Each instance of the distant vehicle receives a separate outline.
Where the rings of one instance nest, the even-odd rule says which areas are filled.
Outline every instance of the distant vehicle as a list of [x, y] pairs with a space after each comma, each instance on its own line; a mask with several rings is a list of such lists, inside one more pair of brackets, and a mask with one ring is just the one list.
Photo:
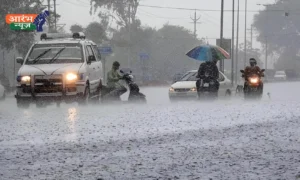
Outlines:
[[73, 36], [65, 34], [53, 33], [45, 33], [41, 35], [41, 41], [38, 42], [32, 45], [25, 58], [19, 57], [15, 60], [22, 65], [18, 73], [17, 80], [17, 91], [15, 96], [16, 98], [18, 107], [28, 108], [31, 102], [36, 102], [37, 107], [42, 107], [47, 104], [54, 101], [59, 106], [61, 101], [70, 102], [77, 102], [81, 104], [87, 104], [90, 99], [99, 100], [101, 92], [103, 79], [102, 64], [97, 46], [94, 42], [86, 39], [84, 34], [79, 32], [80, 33], [73, 33]]
[[[169, 90], [169, 96], [170, 100], [183, 99], [189, 98], [196, 99], [198, 98], [197, 90], [196, 86], [196, 82], [198, 78], [196, 78], [198, 71], [196, 70], [191, 70], [193, 71], [188, 71], [179, 81], [171, 85], [170, 89]], [[221, 96], [229, 95], [230, 92], [231, 94], [231, 81], [221, 72], [219, 72], [219, 77], [218, 82], [219, 80], [220, 84], [218, 95]]]
[[296, 71], [298, 70], [292, 69], [286, 69], [285, 71], [287, 78], [287, 80], [296, 80], [300, 78], [298, 77], [300, 77], [298, 72]]
[[275, 80], [280, 81], [286, 81], [287, 80], [287, 76], [285, 72], [286, 71], [276, 71], [275, 75], [274, 76]]
[[6, 96], [5, 95], [6, 91], [5, 93], [5, 89], [3, 85], [1, 83], [0, 85], [0, 100], [4, 100]]

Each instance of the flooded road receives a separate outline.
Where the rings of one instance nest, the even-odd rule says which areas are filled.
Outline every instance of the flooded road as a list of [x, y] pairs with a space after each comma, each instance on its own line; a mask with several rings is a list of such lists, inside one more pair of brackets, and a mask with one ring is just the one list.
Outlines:
[[262, 101], [247, 102], [239, 97], [208, 103], [189, 101], [171, 104], [168, 99], [168, 87], [141, 89], [147, 95], [148, 105], [135, 105], [123, 104], [111, 106], [105, 105], [80, 107], [76, 104], [64, 105], [60, 108], [53, 106], [46, 108], [38, 108], [34, 106], [27, 110], [17, 109], [14, 98], [9, 98], [0, 104], [0, 179], [119, 179], [123, 180], [130, 179], [245, 179], [296, 179], [300, 174], [300, 145], [299, 141], [300, 133], [300, 96], [298, 95], [300, 83], [277, 83], [265, 85], [265, 94], [270, 93], [270, 99], [266, 94]]

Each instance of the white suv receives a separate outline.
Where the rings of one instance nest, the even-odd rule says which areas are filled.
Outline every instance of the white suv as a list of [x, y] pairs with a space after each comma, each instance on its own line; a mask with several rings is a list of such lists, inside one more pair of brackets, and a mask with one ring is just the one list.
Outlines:
[[70, 34], [68, 39], [66, 34], [46, 33], [41, 35], [41, 41], [38, 42], [32, 45], [24, 60], [20, 56], [15, 60], [22, 65], [18, 72], [17, 81], [17, 91], [15, 96], [19, 107], [29, 107], [31, 102], [36, 102], [38, 107], [46, 103], [55, 101], [59, 105], [61, 101], [70, 102], [76, 101], [85, 105], [91, 97], [98, 100], [101, 92], [103, 79], [103, 72], [100, 53], [99, 52], [96, 44], [89, 40], [86, 40], [84, 33], [74, 33], [72, 38]]

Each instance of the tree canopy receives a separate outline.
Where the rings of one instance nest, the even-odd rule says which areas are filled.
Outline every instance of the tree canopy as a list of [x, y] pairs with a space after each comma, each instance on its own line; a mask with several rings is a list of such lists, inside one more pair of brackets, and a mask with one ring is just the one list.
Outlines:
[[98, 14], [101, 19], [104, 17], [109, 17], [114, 19], [119, 26], [124, 27], [128, 27], [129, 25], [130, 24], [135, 22], [136, 20], [136, 15], [140, 0], [94, 0], [90, 0], [91, 6], [90, 13], [96, 13], [96, 11], [100, 8], [104, 8], [113, 12], [113, 14], [109, 13], [101, 12]]
[[299, 68], [297, 54], [299, 53], [300, 45], [300, 34], [299, 36], [300, 28], [300, 20], [297, 12], [300, 5], [300, 0], [278, 0], [275, 4], [267, 6], [265, 10], [256, 15], [254, 19], [254, 26], [259, 34], [257, 40], [264, 44], [267, 42], [268, 46], [268, 54], [275, 53], [280, 55], [279, 60], [282, 68], [284, 67], [294, 67], [297, 63]]

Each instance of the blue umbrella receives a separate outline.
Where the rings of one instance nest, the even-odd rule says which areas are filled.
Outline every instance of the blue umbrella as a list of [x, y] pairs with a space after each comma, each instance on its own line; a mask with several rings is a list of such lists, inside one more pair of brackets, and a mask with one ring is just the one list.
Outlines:
[[229, 53], [225, 51], [225, 50], [218, 46], [210, 45], [201, 45], [194, 48], [186, 54], [189, 57], [199, 61], [210, 61], [213, 59], [219, 60], [226, 59], [230, 59], [230, 57]]

